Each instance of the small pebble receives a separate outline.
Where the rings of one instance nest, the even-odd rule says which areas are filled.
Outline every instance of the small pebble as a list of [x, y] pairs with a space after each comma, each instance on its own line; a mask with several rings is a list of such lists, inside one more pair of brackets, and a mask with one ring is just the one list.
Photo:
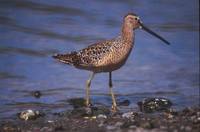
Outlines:
[[116, 127], [112, 125], [109, 125], [105, 128], [108, 130], [112, 130], [116, 129]]
[[89, 117], [87, 116], [85, 117], [83, 118], [85, 119], [89, 119]]
[[167, 127], [165, 126], [160, 126], [160, 129], [167, 129]]
[[92, 116], [91, 119], [96, 119], [97, 117], [96, 116]]
[[103, 127], [104, 125], [102, 121], [98, 126], [99, 127]]
[[121, 127], [123, 124], [123, 122], [116, 122], [115, 125], [117, 127]]
[[186, 126], [185, 129], [187, 131], [191, 131], [192, 128], [190, 126]]
[[90, 120], [98, 118], [96, 116], [92, 116], [90, 117], [86, 116], [82, 118], [86, 119], [90, 119]]
[[128, 127], [131, 129], [136, 129], [138, 127], [134, 125], [132, 125]]
[[182, 130], [186, 127], [183, 126], [181, 126], [180, 129]]
[[128, 119], [132, 117], [133, 116], [133, 112], [129, 112], [122, 114], [123, 119], [124, 118], [128, 118]]
[[168, 114], [167, 118], [170, 119], [172, 119], [174, 116], [172, 114]]
[[36, 98], [40, 98], [42, 94], [41, 93], [40, 91], [35, 91], [31, 94]]
[[39, 130], [42, 132], [53, 132], [53, 129], [48, 127], [44, 127]]
[[53, 123], [55, 121], [50, 120], [46, 121], [49, 123]]
[[91, 115], [92, 113], [92, 109], [88, 107], [86, 107], [85, 110], [86, 114]]
[[99, 114], [97, 117], [97, 118], [102, 119], [107, 119], [107, 116], [102, 114]]

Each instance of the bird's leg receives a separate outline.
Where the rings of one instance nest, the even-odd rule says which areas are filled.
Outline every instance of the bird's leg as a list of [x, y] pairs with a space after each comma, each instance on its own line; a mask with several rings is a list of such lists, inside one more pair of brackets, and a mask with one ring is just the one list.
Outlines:
[[112, 74], [113, 73], [109, 72], [109, 86], [110, 92], [112, 99], [112, 111], [115, 112], [117, 111], [117, 106], [114, 94], [112, 90], [112, 85], [113, 87], [112, 82]]
[[86, 106], [89, 107], [90, 105], [89, 94], [90, 96], [90, 88], [91, 82], [93, 78], [95, 73], [93, 72], [92, 72], [89, 78], [86, 82]]

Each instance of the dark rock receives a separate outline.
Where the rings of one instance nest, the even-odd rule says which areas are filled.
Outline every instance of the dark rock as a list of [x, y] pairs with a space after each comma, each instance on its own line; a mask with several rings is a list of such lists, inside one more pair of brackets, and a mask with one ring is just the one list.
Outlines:
[[107, 128], [106, 129], [109, 131], [115, 131], [113, 130], [117, 129], [117, 127], [113, 125], [109, 125], [105, 127]]
[[36, 98], [40, 98], [42, 95], [40, 91], [35, 91], [31, 93], [33, 94], [32, 95]]
[[186, 126], [185, 129], [185, 131], [189, 131], [189, 132], [193, 129], [189, 126]]
[[140, 109], [142, 112], [146, 112], [149, 113], [158, 111], [167, 110], [172, 106], [172, 102], [170, 100], [163, 98], [148, 98], [144, 99], [142, 102], [138, 102], [138, 105]]
[[20, 119], [25, 120], [34, 120], [40, 117], [45, 115], [45, 114], [39, 111], [35, 111], [28, 109], [30, 110], [26, 110], [21, 112], [17, 114]]
[[138, 117], [138, 113], [134, 112], [127, 112], [122, 114], [122, 118], [131, 119], [136, 117], [137, 115]]

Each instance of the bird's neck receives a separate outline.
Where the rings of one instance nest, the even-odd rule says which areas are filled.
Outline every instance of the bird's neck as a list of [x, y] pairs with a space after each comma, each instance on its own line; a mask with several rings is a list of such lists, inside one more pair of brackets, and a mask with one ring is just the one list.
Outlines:
[[128, 24], [124, 23], [123, 24], [121, 34], [121, 35], [123, 39], [124, 40], [129, 42], [132, 43], [134, 38], [133, 39], [134, 35], [134, 31], [133, 30]]

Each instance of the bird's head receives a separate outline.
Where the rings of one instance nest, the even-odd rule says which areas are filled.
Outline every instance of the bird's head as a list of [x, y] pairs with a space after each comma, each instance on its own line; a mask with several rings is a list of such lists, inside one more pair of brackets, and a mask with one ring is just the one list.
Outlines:
[[131, 28], [135, 30], [136, 29], [140, 27], [140, 23], [139, 25], [140, 21], [139, 23], [140, 19], [136, 14], [132, 13], [128, 13], [124, 18], [124, 23]]
[[139, 28], [144, 30], [151, 34], [152, 35], [158, 38], [164, 42], [165, 43], [169, 45], [170, 43], [162, 37], [151, 30], [145, 26], [144, 25], [140, 19], [139, 16], [135, 15], [137, 14], [131, 13], [127, 13], [129, 14], [125, 15], [124, 20], [124, 24], [130, 28], [134, 30]]

